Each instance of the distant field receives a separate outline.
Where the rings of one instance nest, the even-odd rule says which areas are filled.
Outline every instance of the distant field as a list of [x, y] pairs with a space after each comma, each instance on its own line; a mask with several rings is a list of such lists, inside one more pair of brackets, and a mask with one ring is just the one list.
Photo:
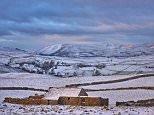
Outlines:
[[[0, 87], [26, 87], [35, 88], [46, 89], [46, 90], [50, 87], [64, 87], [73, 83], [74, 84], [78, 84], [96, 82], [96, 83], [101, 81], [104, 82], [113, 81], [115, 80], [116, 81], [120, 79], [125, 79], [133, 77], [133, 76], [137, 76], [136, 74], [134, 75], [132, 73], [131, 77], [130, 75], [107, 76], [89, 77], [76, 77], [64, 78], [60, 78], [52, 76], [44, 75], [33, 74], [23, 73], [9, 73], [5, 74], [0, 74]], [[98, 96], [102, 97], [109, 98], [110, 102], [110, 105], [114, 106], [116, 101], [127, 101], [136, 100], [149, 99], [154, 98], [154, 90], [138, 89], [134, 89], [128, 90], [130, 89], [126, 90], [113, 90], [101, 91], [94, 91], [88, 92], [89, 96]], [[123, 81], [121, 81], [117, 83], [99, 84], [95, 85], [81, 86], [82, 88], [89, 89], [99, 90], [100, 89], [110, 89], [136, 87], [154, 87], [153, 80], [154, 82], [154, 76], [147, 76], [149, 77], [144, 77]], [[20, 91], [14, 90], [16, 91], [4, 90], [0, 90], [1, 98], [1, 102], [6, 96], [25, 97], [29, 95], [33, 95], [36, 93], [41, 94], [45, 92], [32, 91]], [[24, 95], [25, 93], [26, 92], [26, 95]]]

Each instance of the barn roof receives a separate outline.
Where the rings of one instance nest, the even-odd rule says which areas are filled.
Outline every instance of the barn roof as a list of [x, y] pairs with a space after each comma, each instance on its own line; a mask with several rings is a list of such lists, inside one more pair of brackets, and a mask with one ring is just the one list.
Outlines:
[[48, 92], [44, 95], [44, 98], [47, 99], [57, 100], [60, 96], [67, 96], [71, 97], [84, 96], [88, 96], [88, 94], [83, 90], [85, 89], [79, 88], [67, 88], [63, 87], [61, 88], [49, 88]]

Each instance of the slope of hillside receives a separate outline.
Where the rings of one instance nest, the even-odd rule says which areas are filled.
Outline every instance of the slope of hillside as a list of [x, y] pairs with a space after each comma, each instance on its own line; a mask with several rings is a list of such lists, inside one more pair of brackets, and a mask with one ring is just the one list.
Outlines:
[[53, 54], [57, 52], [62, 48], [62, 44], [59, 44], [50, 46], [44, 48], [39, 51], [39, 54], [45, 55], [49, 55]]
[[68, 57], [130, 57], [142, 55], [148, 55], [153, 53], [154, 52], [153, 45], [149, 44], [131, 45], [120, 45], [109, 43], [104, 43], [104, 44], [86, 45], [81, 45], [61, 44], [50, 46], [44, 48], [39, 51], [38, 50], [38, 54], [43, 55], [53, 56]]

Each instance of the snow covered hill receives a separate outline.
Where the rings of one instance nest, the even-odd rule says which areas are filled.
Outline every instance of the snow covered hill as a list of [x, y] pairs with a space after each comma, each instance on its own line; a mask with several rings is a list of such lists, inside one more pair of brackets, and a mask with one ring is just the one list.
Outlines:
[[43, 55], [52, 56], [69, 57], [131, 57], [143, 55], [149, 55], [153, 53], [154, 53], [154, 51], [153, 44], [147, 44], [133, 45], [127, 44], [129, 45], [120, 45], [109, 43], [104, 43], [104, 44], [86, 45], [72, 44], [60, 44], [49, 46], [44, 48], [39, 51], [38, 50], [38, 54]]
[[58, 45], [54, 45], [46, 47], [40, 50], [39, 53], [43, 55], [48, 55], [53, 54], [57, 52], [62, 48], [62, 44], [56, 44]]
[[124, 74], [141, 73], [145, 73], [152, 72], [154, 69], [154, 63], [153, 65], [154, 59], [154, 49], [153, 45], [146, 44], [138, 45], [117, 45], [113, 44], [93, 45], [77, 45], [61, 44], [57, 44], [59, 45], [54, 45], [50, 47], [50, 46], [40, 50], [41, 51], [38, 53], [42, 55], [36, 55], [36, 53], [30, 53], [19, 49], [5, 48], [0, 48], [0, 73], [19, 72], [23, 72], [43, 74], [48, 74], [61, 77], [88, 76], [114, 75]]

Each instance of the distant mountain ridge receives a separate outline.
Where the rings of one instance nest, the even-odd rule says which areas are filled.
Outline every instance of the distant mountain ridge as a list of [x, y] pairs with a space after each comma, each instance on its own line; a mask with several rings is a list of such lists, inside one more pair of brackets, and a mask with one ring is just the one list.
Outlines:
[[149, 55], [153, 53], [154, 53], [154, 45], [152, 44], [146, 44], [134, 45], [130, 44], [126, 45], [120, 45], [109, 43], [103, 43], [105, 44], [89, 45], [71, 44], [61, 44], [53, 45], [46, 47], [42, 49], [37, 52], [40, 55], [52, 56], [69, 57], [107, 57], [105, 56], [112, 57], [127, 57], [143, 55]]

